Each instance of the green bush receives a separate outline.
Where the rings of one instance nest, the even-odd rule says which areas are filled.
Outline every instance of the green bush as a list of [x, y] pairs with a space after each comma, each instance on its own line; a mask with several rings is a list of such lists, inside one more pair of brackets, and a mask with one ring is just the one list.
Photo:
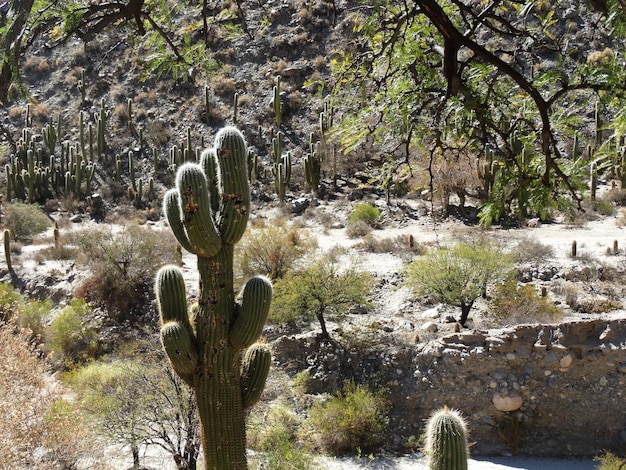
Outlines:
[[321, 449], [333, 455], [340, 455], [348, 453], [362, 452], [367, 453], [377, 449], [383, 443], [384, 433], [388, 424], [388, 416], [389, 404], [386, 398], [386, 389], [380, 389], [373, 393], [366, 385], [357, 385], [352, 381], [346, 381], [343, 390], [326, 401], [316, 403], [309, 409], [308, 417], [303, 424], [301, 437], [316, 449]]
[[91, 275], [77, 292], [78, 296], [105, 310], [116, 321], [134, 320], [148, 311], [153, 297], [153, 282], [156, 272], [162, 265], [177, 262], [176, 243], [171, 232], [162, 232], [136, 225], [131, 225], [118, 232], [103, 230], [89, 230], [77, 236], [75, 242], [81, 253], [78, 262], [88, 267]]
[[96, 357], [102, 352], [102, 348], [98, 341], [98, 323], [94, 320], [91, 307], [84, 300], [73, 300], [56, 316], [45, 330], [46, 343], [50, 354], [51, 361], [58, 366], [67, 368], [84, 363]]
[[46, 215], [38, 206], [24, 203], [9, 204], [5, 207], [4, 222], [6, 228], [10, 229], [11, 233], [15, 239], [21, 239], [19, 240], [29, 239], [45, 231], [51, 224], [51, 222]]
[[361, 203], [357, 204], [350, 214], [348, 220], [348, 224], [354, 224], [358, 222], [365, 222], [370, 226], [374, 228], [378, 226], [381, 221], [382, 217], [381, 211], [376, 207], [368, 203]]
[[512, 280], [495, 286], [491, 293], [491, 300], [488, 312], [486, 316], [500, 326], [512, 325], [520, 323], [551, 322], [557, 320], [563, 316], [563, 312], [546, 297], [541, 297], [534, 286], [528, 284], [520, 285], [515, 281]]

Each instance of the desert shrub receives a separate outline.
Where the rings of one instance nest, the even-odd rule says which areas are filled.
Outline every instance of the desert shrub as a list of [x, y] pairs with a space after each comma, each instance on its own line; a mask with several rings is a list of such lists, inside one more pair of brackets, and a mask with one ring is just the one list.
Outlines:
[[73, 407], [62, 398], [66, 390], [59, 386], [49, 374], [44, 365], [38, 358], [37, 353], [29, 347], [29, 339], [26, 335], [17, 333], [14, 325], [5, 323], [0, 325], [0, 355], [4, 364], [0, 368], [0, 425], [0, 469], [23, 468], [38, 470], [57, 468], [68, 468], [68, 464], [88, 455], [95, 458], [95, 442], [90, 435], [90, 429]]
[[386, 398], [386, 389], [380, 389], [373, 392], [366, 386], [361, 384], [357, 385], [352, 381], [347, 381], [342, 390], [326, 401], [316, 403], [308, 410], [308, 417], [303, 424], [301, 437], [316, 449], [322, 449], [330, 454], [337, 455], [357, 452], [357, 448], [366, 453], [377, 449], [383, 442], [383, 436], [388, 424], [388, 416], [389, 404]]
[[36, 205], [22, 203], [17, 203], [8, 204], [5, 208], [4, 221], [5, 228], [10, 229], [11, 233], [15, 239], [29, 239], [45, 231], [51, 224], [51, 222], [43, 211]]
[[419, 295], [425, 295], [432, 301], [441, 302], [461, 308], [460, 324], [464, 326], [475, 300], [482, 296], [486, 296], [488, 287], [497, 282], [510, 278], [513, 273], [512, 257], [497, 244], [486, 241], [482, 243], [462, 242], [450, 247], [434, 248], [408, 265], [406, 270], [407, 278], [407, 284]]
[[511, 254], [515, 263], [522, 264], [538, 264], [546, 261], [554, 256], [554, 251], [553, 247], [546, 245], [535, 239], [530, 238], [530, 239], [521, 240], [515, 245], [511, 251]]
[[309, 385], [311, 380], [310, 371], [306, 369], [299, 372], [294, 376], [292, 384], [292, 388], [297, 394], [302, 395], [307, 393]]
[[284, 219], [270, 222], [258, 222], [252, 226], [250, 230], [247, 230], [242, 239], [236, 246], [235, 261], [243, 279], [255, 275], [265, 275], [274, 280], [283, 277], [288, 270], [294, 268], [298, 261], [317, 246], [317, 240], [307, 231], [295, 226], [288, 225]]
[[50, 299], [40, 300], [33, 299], [24, 301], [19, 305], [18, 310], [17, 321], [19, 326], [31, 332], [31, 335], [38, 338], [42, 338], [44, 335], [44, 327], [47, 317], [54, 306]]
[[60, 312], [45, 329], [46, 344], [50, 355], [51, 361], [59, 367], [69, 367], [86, 362], [91, 359], [95, 358], [101, 353], [102, 349], [98, 341], [98, 323], [94, 318], [91, 307], [83, 300], [78, 299], [72, 301], [65, 307]]
[[563, 316], [562, 311], [547, 298], [540, 296], [534, 286], [528, 284], [520, 285], [515, 281], [509, 281], [495, 286], [491, 293], [492, 297], [490, 304], [489, 310], [486, 316], [499, 325], [511, 325], [521, 323], [546, 322], [551, 322], [560, 318]]
[[598, 199], [593, 202], [593, 207], [595, 211], [604, 216], [614, 216], [617, 210], [615, 204], [609, 201], [602, 199]]
[[157, 270], [164, 264], [176, 262], [178, 258], [176, 251], [176, 243], [171, 233], [160, 232], [136, 225], [130, 225], [117, 232], [110, 230], [87, 231], [77, 236], [75, 242], [81, 253], [78, 261], [89, 267], [90, 276], [77, 291], [77, 295], [102, 308], [116, 321], [133, 320], [146, 313], [153, 297], [153, 280]]
[[577, 311], [580, 312], [596, 314], [604, 313], [621, 309], [623, 308], [623, 304], [619, 301], [611, 299], [594, 298], [592, 299], [585, 299], [579, 300], [573, 308]]
[[372, 284], [372, 278], [369, 273], [360, 271], [353, 265], [342, 266], [336, 256], [329, 254], [320, 258], [310, 265], [306, 267], [291, 271], [283, 278], [274, 283], [274, 292], [272, 304], [268, 320], [278, 323], [283, 323], [299, 319], [308, 321], [316, 317], [320, 324], [324, 338], [329, 336], [326, 327], [326, 315], [333, 314], [340, 319], [352, 305], [366, 303]]
[[368, 233], [357, 246], [367, 252], [374, 253], [380, 253], [409, 254], [423, 254], [425, 248], [423, 244], [415, 242], [411, 235], [400, 235], [393, 237], [377, 238]]
[[364, 221], [356, 221], [356, 222], [348, 224], [346, 228], [346, 234], [348, 238], [353, 239], [366, 236], [371, 233], [373, 229], [371, 225]]
[[364, 222], [371, 227], [377, 227], [381, 221], [382, 217], [381, 211], [376, 207], [368, 203], [361, 203], [356, 205], [350, 214], [348, 218], [348, 224], [354, 224], [358, 222]]
[[606, 450], [605, 452], [593, 460], [600, 462], [600, 466], [594, 467], [598, 470], [621, 470], [626, 467], [626, 459], [621, 458]]
[[0, 282], [0, 322], [3, 322], [13, 318], [18, 309], [22, 299], [20, 293], [16, 291], [12, 285], [7, 282]]
[[248, 429], [247, 436], [247, 442], [250, 448], [257, 451], [264, 452], [270, 451], [278, 446], [282, 443], [290, 441], [295, 441], [296, 433], [299, 426], [299, 418], [286, 404], [278, 404], [273, 406], [265, 412], [252, 414], [247, 424]]

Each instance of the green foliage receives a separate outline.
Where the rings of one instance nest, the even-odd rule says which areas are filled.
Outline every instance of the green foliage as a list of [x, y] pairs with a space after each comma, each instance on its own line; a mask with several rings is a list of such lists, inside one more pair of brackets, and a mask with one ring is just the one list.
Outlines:
[[601, 455], [597, 456], [594, 460], [598, 461], [600, 465], [595, 467], [598, 470], [619, 470], [623, 469], [626, 465], [626, 459], [619, 457], [612, 453], [608, 451], [604, 451]]
[[49, 315], [53, 308], [53, 302], [49, 299], [42, 300], [32, 299], [25, 300], [19, 305], [18, 312], [17, 322], [20, 327], [30, 331], [32, 336], [41, 338], [44, 337], [45, 331], [45, 326]]
[[172, 263], [177, 260], [176, 241], [170, 233], [153, 230], [147, 226], [129, 225], [118, 231], [97, 229], [84, 231], [76, 236], [75, 243], [80, 253], [78, 261], [89, 268], [90, 276], [82, 285], [79, 294], [107, 311], [111, 317], [119, 321], [136, 319], [147, 310], [153, 297], [151, 289], [154, 277], [159, 267], [165, 263]]
[[377, 449], [383, 442], [383, 437], [388, 424], [388, 419], [387, 415], [389, 407], [385, 388], [373, 392], [366, 386], [361, 384], [357, 385], [352, 381], [346, 381], [343, 389], [334, 396], [323, 402], [317, 402], [309, 409], [308, 417], [303, 424], [302, 437], [312, 446], [317, 449], [321, 449], [334, 455], [355, 453], [359, 449], [366, 453]]
[[540, 297], [535, 286], [528, 284], [519, 285], [515, 280], [511, 280], [504, 283], [496, 285], [491, 292], [491, 300], [488, 312], [486, 316], [498, 325], [513, 325], [521, 323], [548, 322], [552, 322], [559, 319], [563, 316], [563, 312], [546, 297]]
[[424, 295], [437, 302], [441, 302], [461, 308], [461, 317], [459, 321], [463, 326], [476, 299], [485, 295], [489, 286], [495, 282], [507, 279], [512, 273], [512, 256], [506, 252], [496, 243], [483, 240], [483, 242], [467, 243], [458, 243], [451, 247], [434, 248], [408, 265], [407, 270], [407, 282], [415, 291], [419, 295]]
[[317, 318], [322, 328], [323, 336], [328, 337], [325, 319], [328, 314], [333, 314], [340, 319], [352, 305], [366, 303], [368, 295], [372, 286], [372, 278], [369, 273], [360, 271], [353, 265], [342, 266], [339, 259], [331, 253], [321, 257], [309, 266], [288, 272], [284, 278], [277, 281], [274, 286], [274, 299], [270, 313], [269, 320], [275, 322], [288, 322], [300, 318], [308, 321], [313, 318]]
[[61, 311], [45, 329], [46, 343], [52, 362], [59, 366], [68, 368], [88, 361], [97, 357], [102, 351], [98, 333], [99, 323], [94, 317], [90, 306], [82, 300], [73, 300], [65, 307]]
[[247, 426], [248, 446], [258, 452], [252, 463], [252, 468], [272, 470], [314, 470], [320, 467], [314, 456], [298, 446], [296, 435], [301, 421], [296, 414], [284, 404], [278, 404], [271, 407], [267, 412], [261, 413], [257, 412], [252, 414]]
[[0, 282], [0, 323], [6, 321], [15, 317], [16, 312], [17, 312], [22, 301], [22, 297], [9, 282]]
[[378, 226], [381, 221], [382, 217], [381, 211], [377, 207], [372, 205], [368, 203], [358, 203], [351, 212], [348, 219], [348, 224], [354, 224], [358, 222], [365, 222], [370, 226], [374, 228]]
[[[587, 55], [581, 52], [578, 38], [583, 34], [593, 35], [597, 48], [613, 47], [608, 38], [614, 38], [616, 29], [623, 31], [626, 24], [624, 11], [617, 2], [611, 2], [609, 15], [596, 26], [584, 24], [585, 31], [563, 32], [562, 9], [550, 8], [528, 14], [528, 5], [507, 1], [490, 15], [482, 16], [479, 6], [463, 1], [458, 3], [418, 2], [417, 6], [400, 2], [376, 2], [354, 13], [354, 32], [360, 39], [361, 48], [345, 51], [330, 64], [336, 78], [333, 93], [334, 106], [342, 109], [341, 118], [331, 130], [332, 138], [342, 144], [345, 154], [366, 152], [374, 145], [391, 154], [401, 146], [435, 179], [437, 162], [474, 161], [488, 149], [493, 149], [488, 175], [481, 164], [486, 201], [481, 208], [481, 223], [488, 225], [510, 216], [547, 218], [555, 207], [564, 210], [575, 206], [582, 189], [581, 180], [586, 177], [585, 164], [575, 158], [567, 159], [560, 145], [595, 119], [587, 106], [600, 97], [603, 113], [617, 117], [612, 129], [624, 129], [624, 94], [618, 90], [626, 72], [620, 65], [621, 54], [610, 50], [602, 61], [587, 60]], [[528, 62], [511, 67], [501, 53], [513, 55], [524, 46], [529, 52]], [[520, 31], [519, 37], [493, 27], [494, 22], [507, 25]], [[545, 45], [558, 52], [555, 60], [547, 59]], [[470, 56], [457, 61], [462, 49], [471, 50]], [[595, 15], [589, 8], [580, 12], [584, 18]], [[583, 137], [588, 144], [596, 137], [590, 133]], [[472, 28], [467, 27], [468, 15], [472, 17]], [[523, 38], [531, 38], [531, 44], [522, 44]], [[433, 181], [435, 186], [446, 181]]]
[[272, 279], [282, 278], [288, 270], [294, 268], [297, 262], [314, 249], [317, 245], [315, 238], [305, 229], [290, 225], [285, 219], [281, 220], [255, 223], [246, 233], [236, 248], [235, 261], [244, 278], [258, 274], [265, 275]]
[[45, 231], [51, 224], [51, 222], [46, 215], [38, 206], [24, 203], [16, 202], [5, 206], [4, 217], [4, 221], [5, 227], [9, 229], [14, 238], [22, 240], [29, 239]]

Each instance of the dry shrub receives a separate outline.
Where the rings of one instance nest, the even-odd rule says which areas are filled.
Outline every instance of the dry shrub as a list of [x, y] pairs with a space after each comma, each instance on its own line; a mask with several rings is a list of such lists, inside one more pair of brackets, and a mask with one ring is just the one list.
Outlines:
[[621, 309], [623, 308], [623, 304], [617, 300], [609, 299], [596, 298], [592, 299], [588, 299], [580, 300], [576, 303], [575, 310], [579, 312], [589, 313], [594, 314], [599, 314]]
[[130, 225], [117, 232], [100, 229], [81, 233], [75, 240], [82, 254], [78, 261], [89, 267], [91, 275], [75, 293], [107, 311], [110, 316], [119, 321], [135, 319], [148, 311], [153, 295], [153, 280], [157, 270], [165, 264], [177, 262], [176, 243], [171, 233], [153, 230], [142, 226]]
[[523, 240], [519, 241], [511, 251], [515, 262], [519, 264], [538, 264], [543, 263], [554, 256], [554, 251], [553, 247], [544, 244], [533, 238]]
[[353, 223], [348, 224], [346, 228], [346, 235], [351, 239], [353, 239], [366, 236], [366, 235], [370, 234], [373, 229], [371, 225], [364, 221], [359, 220]]
[[317, 247], [317, 241], [308, 231], [289, 224], [285, 219], [266, 222], [262, 220], [257, 222], [245, 233], [243, 238], [236, 248], [235, 257], [236, 264], [242, 278], [247, 278], [254, 275], [265, 275], [273, 279], [282, 278], [290, 269], [294, 268], [298, 261]]
[[27, 336], [15, 330], [13, 325], [5, 323], [0, 325], [0, 354], [3, 358], [3, 366], [0, 370], [0, 417], [0, 436], [0, 468], [6, 469], [17, 468], [27, 468], [33, 470], [57, 468], [73, 468], [80, 459], [94, 453], [91, 442], [95, 442], [87, 424], [82, 420], [78, 412], [63, 397], [66, 392], [49, 374], [44, 365], [37, 357], [37, 353], [29, 347]]
[[425, 249], [423, 244], [414, 242], [411, 235], [400, 235], [393, 237], [377, 238], [371, 234], [363, 236], [362, 240], [357, 246], [367, 252], [374, 253], [390, 253], [402, 255], [403, 254], [412, 254], [419, 255], [424, 253]]
[[547, 298], [539, 296], [535, 286], [527, 284], [521, 286], [515, 281], [509, 281], [495, 286], [492, 292], [492, 298], [489, 310], [486, 317], [493, 321], [496, 325], [513, 325], [521, 323], [533, 323], [552, 322], [559, 319], [563, 316], [563, 312]]
[[237, 89], [237, 85], [234, 79], [231, 78], [224, 75], [219, 74], [214, 76], [211, 82], [211, 86], [214, 92], [218, 95], [224, 97], [230, 98], [235, 93]]

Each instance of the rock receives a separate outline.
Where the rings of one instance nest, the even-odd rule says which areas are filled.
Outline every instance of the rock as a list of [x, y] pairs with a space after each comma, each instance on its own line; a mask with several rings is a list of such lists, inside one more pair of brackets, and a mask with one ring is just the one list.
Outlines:
[[567, 355], [560, 359], [560, 367], [563, 368], [567, 368], [572, 364], [573, 358], [571, 355], [572, 354], [567, 354]]
[[344, 224], [340, 222], [335, 222], [330, 225], [330, 229], [341, 229], [345, 228], [345, 224]]
[[438, 331], [438, 327], [436, 323], [432, 322], [425, 322], [425, 323], [421, 325], [421, 329], [424, 331], [428, 332], [433, 333]]
[[495, 394], [492, 399], [493, 404], [497, 410], [505, 412], [516, 411], [522, 406], [523, 402], [523, 398], [517, 395], [513, 396], [503, 396], [499, 394]]
[[81, 223], [83, 220], [82, 216], [80, 214], [76, 214], [69, 218], [70, 222], [75, 223]]
[[437, 305], [437, 306], [427, 310], [423, 311], [419, 316], [423, 319], [438, 319], [440, 315], [441, 311], [441, 305]]
[[291, 212], [295, 214], [299, 214], [303, 212], [308, 208], [310, 204], [310, 200], [307, 198], [302, 197], [293, 201], [291, 205]]

